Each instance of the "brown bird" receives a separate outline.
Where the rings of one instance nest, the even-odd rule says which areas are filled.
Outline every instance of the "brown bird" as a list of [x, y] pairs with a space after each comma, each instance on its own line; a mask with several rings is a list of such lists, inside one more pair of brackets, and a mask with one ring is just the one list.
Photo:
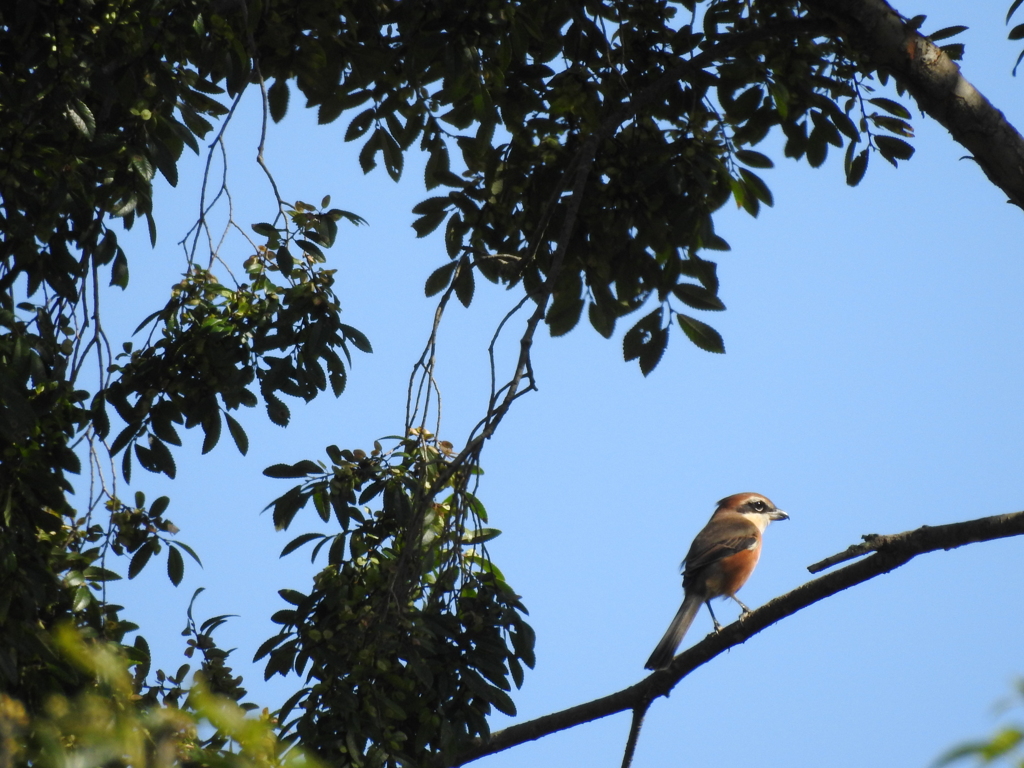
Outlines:
[[695, 538], [682, 564], [684, 600], [670, 626], [646, 663], [645, 668], [653, 670], [665, 668], [672, 661], [675, 652], [703, 603], [707, 605], [717, 632], [721, 629], [711, 607], [710, 600], [717, 597], [729, 597], [736, 601], [745, 613], [751, 612], [736, 596], [755, 568], [761, 552], [762, 534], [771, 521], [789, 519], [788, 514], [778, 509], [767, 497], [754, 493], [741, 493], [722, 498], [709, 521]]

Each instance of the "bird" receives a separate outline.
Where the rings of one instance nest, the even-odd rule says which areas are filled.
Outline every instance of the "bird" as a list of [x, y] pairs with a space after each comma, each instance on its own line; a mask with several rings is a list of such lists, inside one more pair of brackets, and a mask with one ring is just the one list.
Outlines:
[[682, 564], [684, 600], [668, 629], [645, 664], [645, 669], [658, 670], [668, 666], [674, 657], [675, 652], [703, 603], [709, 608], [716, 632], [721, 629], [709, 602], [715, 597], [730, 597], [738, 603], [745, 614], [751, 611], [735, 595], [753, 572], [760, 556], [763, 532], [772, 521], [789, 519], [789, 514], [777, 508], [766, 496], [750, 492], [731, 495], [721, 500], [705, 527], [697, 534]]

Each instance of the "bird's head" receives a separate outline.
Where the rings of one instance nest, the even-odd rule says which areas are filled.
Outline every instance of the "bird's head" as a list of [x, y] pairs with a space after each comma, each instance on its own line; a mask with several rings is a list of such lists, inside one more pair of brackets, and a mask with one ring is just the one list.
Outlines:
[[773, 521], [789, 519], [789, 515], [776, 507], [772, 501], [763, 495], [748, 492], [731, 495], [719, 501], [715, 515], [725, 512], [733, 512], [741, 514], [749, 519], [762, 531]]

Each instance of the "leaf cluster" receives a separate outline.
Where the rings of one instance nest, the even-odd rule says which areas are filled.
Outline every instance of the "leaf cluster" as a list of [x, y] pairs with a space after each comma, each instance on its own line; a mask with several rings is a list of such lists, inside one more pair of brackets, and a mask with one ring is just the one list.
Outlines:
[[[104, 404], [111, 403], [125, 424], [110, 446], [113, 455], [131, 447], [143, 468], [175, 477], [176, 467], [168, 445], [182, 445], [175, 425], [203, 428], [203, 454], [218, 444], [224, 422], [241, 454], [248, 451], [248, 438], [241, 424], [228, 412], [241, 406], [254, 407], [262, 396], [271, 422], [286, 427], [291, 414], [281, 395], [301, 398], [307, 402], [329, 387], [337, 397], [344, 391], [347, 375], [345, 361], [351, 362], [349, 344], [362, 351], [372, 352], [371, 344], [360, 331], [341, 322], [339, 300], [334, 291], [334, 270], [320, 266], [327, 260], [322, 249], [334, 245], [339, 218], [356, 216], [338, 209], [321, 212], [300, 200], [289, 212], [298, 234], [262, 222], [253, 226], [255, 232], [267, 239], [243, 265], [250, 282], [231, 288], [220, 283], [212, 273], [195, 265], [175, 287], [168, 304], [145, 320], [140, 329], [152, 321], [159, 324], [160, 336], [136, 350], [129, 342], [109, 370], [117, 378], [93, 399], [93, 413], [98, 435], [103, 439], [109, 427]], [[121, 467], [126, 480], [131, 478], [132, 452], [125, 450]]]
[[[601, 335], [612, 336], [618, 320], [653, 300], [662, 306], [657, 325], [649, 314], [633, 325], [623, 352], [647, 374], [663, 354], [675, 316], [688, 339], [709, 351], [724, 351], [719, 335], [687, 312], [725, 309], [704, 251], [729, 249], [714, 229], [713, 215], [730, 197], [753, 216], [774, 199], [758, 170], [772, 168], [772, 159], [752, 149], [777, 128], [786, 136], [785, 155], [820, 167], [831, 149], [845, 149], [844, 170], [851, 186], [863, 179], [872, 150], [894, 164], [911, 156], [909, 112], [895, 100], [873, 95], [871, 63], [860, 61], [827, 23], [810, 17], [797, 2], [747, 2], [743, 0], [610, 2], [500, 2], [480, 3], [379, 3], [372, 13], [355, 10], [317, 18], [310, 35], [295, 26], [311, 4], [267, 2], [256, 37], [263, 74], [272, 78], [271, 113], [283, 117], [291, 77], [326, 124], [351, 111], [346, 141], [363, 140], [360, 161], [365, 173], [382, 157], [390, 175], [400, 177], [404, 154], [416, 141], [428, 155], [425, 182], [435, 194], [414, 207], [414, 228], [420, 237], [442, 228], [450, 263], [437, 268], [427, 281], [428, 296], [451, 286], [463, 304], [472, 302], [476, 272], [491, 281], [524, 286], [529, 296], [548, 303], [545, 318], [553, 336], [570, 332], [584, 315]], [[582, 194], [569, 194], [576, 177], [588, 178]], [[459, 152], [463, 173], [453, 172], [452, 153]]]
[[[418, 429], [386, 453], [378, 443], [370, 454], [329, 447], [330, 466], [308, 461], [267, 468], [268, 476], [304, 479], [272, 504], [275, 525], [286, 529], [310, 499], [323, 522], [333, 519], [340, 528], [335, 534], [307, 533], [285, 546], [282, 556], [314, 541], [313, 557], [326, 550], [327, 566], [318, 574], [308, 595], [288, 588], [280, 593], [289, 606], [273, 616], [283, 629], [261, 646], [255, 658], [267, 658], [266, 677], [296, 671], [306, 683], [279, 712], [285, 732], [335, 765], [443, 765], [489, 731], [485, 717], [493, 708], [510, 715], [516, 711], [508, 692], [523, 682], [523, 664], [533, 667], [533, 632], [524, 620], [525, 608], [486, 553], [485, 543], [500, 532], [486, 527], [487, 517], [482, 503], [455, 477], [434, 488], [448, 464], [451, 446]], [[475, 475], [480, 470], [464, 466], [459, 472]], [[441, 500], [433, 500], [447, 489], [451, 494]]]
[[29, 765], [52, 768], [70, 765], [133, 766], [137, 768], [170, 768], [181, 764], [236, 768], [318, 768], [317, 760], [277, 740], [272, 719], [265, 709], [259, 717], [250, 717], [232, 698], [219, 694], [200, 673], [195, 676], [195, 683], [181, 705], [138, 698], [130, 669], [140, 663], [124, 655], [124, 647], [97, 639], [63, 624], [50, 638], [55, 653], [86, 682], [74, 696], [52, 695], [41, 712], [6, 693], [0, 693], [0, 755], [4, 766]]

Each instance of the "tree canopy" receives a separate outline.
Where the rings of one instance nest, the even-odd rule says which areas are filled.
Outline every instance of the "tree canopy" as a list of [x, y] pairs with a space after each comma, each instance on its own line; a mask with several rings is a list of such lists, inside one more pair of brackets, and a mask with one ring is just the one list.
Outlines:
[[[117, 487], [146, 485], [137, 469], [176, 478], [182, 431], [200, 427], [204, 455], [218, 446], [224, 426], [242, 455], [250, 440], [235, 412], [261, 405], [272, 423], [287, 426], [293, 406], [328, 391], [343, 398], [354, 355], [372, 353], [371, 339], [344, 321], [327, 250], [366, 213], [275, 196], [276, 219], [244, 223], [248, 252], [219, 248], [206, 213], [231, 191], [226, 181], [207, 176], [196, 225], [183, 245], [181, 279], [131, 339], [111, 338], [103, 324], [109, 287], [127, 288], [133, 260], [117, 233], [144, 223], [154, 244], [160, 215], [152, 200], [157, 174], [174, 187], [184, 150], [215, 158], [243, 91], [258, 88], [264, 104], [264, 130], [302, 99], [324, 125], [347, 119], [343, 139], [358, 144], [360, 171], [382, 167], [397, 182], [410, 152], [425, 152], [427, 198], [412, 209], [417, 235], [443, 231], [445, 252], [424, 275], [426, 296], [439, 296], [436, 320], [410, 383], [405, 421], [368, 451], [327, 445], [326, 458], [275, 464], [265, 474], [297, 483], [270, 504], [274, 526], [285, 530], [309, 503], [334, 534], [303, 533], [284, 548], [321, 551], [328, 563], [307, 592], [282, 590], [281, 630], [259, 648], [268, 675], [296, 673], [303, 682], [279, 712], [275, 737], [331, 765], [457, 764], [489, 743], [488, 714], [516, 712], [511, 694], [536, 660], [523, 601], [486, 550], [496, 534], [478, 490], [483, 449], [517, 399], [537, 387], [530, 352], [538, 328], [563, 336], [582, 322], [607, 339], [624, 323], [623, 356], [646, 376], [662, 361], [672, 334], [707, 352], [724, 353], [725, 339], [696, 313], [724, 311], [715, 254], [730, 248], [715, 227], [715, 215], [728, 200], [754, 216], [775, 200], [761, 174], [776, 163], [761, 143], [781, 134], [782, 155], [818, 167], [839, 152], [846, 184], [860, 184], [874, 157], [897, 165], [913, 156], [910, 98], [949, 129], [1011, 202], [1021, 205], [1020, 136], [957, 72], [959, 27], [934, 30], [876, 0], [836, 3], [740, 0], [375, 3], [322, 0], [75, 2], [24, 0], [0, 12], [0, 411], [3, 592], [0, 596], [0, 678], [8, 711], [41, 718], [53, 697], [84, 702], [97, 688], [137, 702], [141, 718], [177, 706], [214, 725], [214, 735], [190, 745], [195, 762], [223, 760], [230, 738], [268, 760], [215, 711], [219, 696], [253, 709], [212, 635], [227, 617], [188, 621], [189, 644], [201, 655], [201, 681], [192, 688], [188, 669], [152, 672], [148, 645], [124, 608], [106, 599], [106, 582], [136, 575], [163, 553], [171, 582], [181, 583], [187, 559], [201, 560], [166, 516], [170, 498], [119, 497]], [[480, 278], [518, 292], [523, 319], [516, 363], [504, 372], [492, 350], [489, 404], [463, 446], [441, 440], [432, 426], [439, 412], [433, 376], [437, 330], [451, 297], [469, 309]], [[55, 759], [40, 726], [19, 760]], [[132, 681], [107, 669], [106, 647], [134, 670]], [[51, 716], [50, 728], [76, 727]]]

